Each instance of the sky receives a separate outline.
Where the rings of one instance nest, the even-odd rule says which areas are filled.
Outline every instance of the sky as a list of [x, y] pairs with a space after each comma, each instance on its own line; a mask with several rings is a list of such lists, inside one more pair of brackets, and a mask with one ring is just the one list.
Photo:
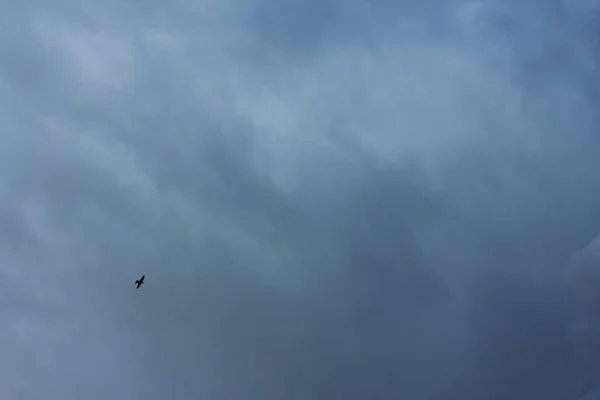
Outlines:
[[[128, 0], [33, 0], [1, 4], [0, 22], [0, 397], [8, 400], [61, 399], [361, 400], [365, 399], [462, 400], [600, 400], [600, 74], [600, 4], [598, 0], [443, 0], [429, 2], [376, 0], [173, 0], [168, 2]], [[144, 273], [147, 282], [137, 291], [134, 282]]]

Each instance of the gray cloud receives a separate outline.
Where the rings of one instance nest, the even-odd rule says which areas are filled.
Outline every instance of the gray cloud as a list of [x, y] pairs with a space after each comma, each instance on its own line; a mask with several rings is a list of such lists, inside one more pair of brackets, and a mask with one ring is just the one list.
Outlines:
[[[446, 1], [435, 7], [402, 2], [209, 2], [62, 2], [4, 6], [0, 36], [1, 168], [0, 202], [2, 279], [0, 284], [1, 394], [8, 398], [263, 398], [566, 399], [574, 399], [596, 389], [593, 317], [595, 271], [570, 264], [565, 287], [565, 264], [600, 231], [597, 93], [597, 46], [593, 35], [598, 15], [590, 4], [530, 1], [515, 3]], [[145, 272], [147, 284], [137, 292], [132, 283]]]

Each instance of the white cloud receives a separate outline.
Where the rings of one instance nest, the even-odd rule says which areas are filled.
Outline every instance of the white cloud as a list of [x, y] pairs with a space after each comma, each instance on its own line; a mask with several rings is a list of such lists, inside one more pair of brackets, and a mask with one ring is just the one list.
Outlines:
[[121, 91], [129, 88], [135, 83], [136, 73], [136, 49], [128, 37], [118, 33], [102, 30], [97, 30], [73, 24], [60, 18], [44, 15], [34, 19], [32, 29], [40, 42], [46, 47], [47, 51], [59, 57], [63, 66], [68, 73], [72, 75], [74, 86], [87, 91], [86, 95], [93, 96]]

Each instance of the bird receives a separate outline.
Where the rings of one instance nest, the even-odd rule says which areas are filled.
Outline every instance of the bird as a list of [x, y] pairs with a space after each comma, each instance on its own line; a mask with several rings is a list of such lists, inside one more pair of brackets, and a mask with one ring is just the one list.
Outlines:
[[141, 275], [143, 276], [138, 280], [136, 280], [137, 287], [135, 288], [139, 289], [142, 284], [144, 283], [145, 275]]

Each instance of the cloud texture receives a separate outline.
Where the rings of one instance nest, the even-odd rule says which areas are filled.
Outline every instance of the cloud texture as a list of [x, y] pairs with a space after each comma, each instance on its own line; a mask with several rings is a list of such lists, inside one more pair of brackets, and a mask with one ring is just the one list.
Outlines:
[[[326, 399], [578, 399], [594, 399], [600, 389], [599, 346], [600, 253], [585, 247], [600, 231], [600, 163], [598, 54], [599, 5], [597, 1], [442, 1], [429, 5], [419, 2], [312, 0], [185, 1], [61, 1], [5, 4], [0, 15], [0, 341], [0, 397], [11, 399]], [[146, 273], [146, 284], [136, 292], [133, 281]]]

